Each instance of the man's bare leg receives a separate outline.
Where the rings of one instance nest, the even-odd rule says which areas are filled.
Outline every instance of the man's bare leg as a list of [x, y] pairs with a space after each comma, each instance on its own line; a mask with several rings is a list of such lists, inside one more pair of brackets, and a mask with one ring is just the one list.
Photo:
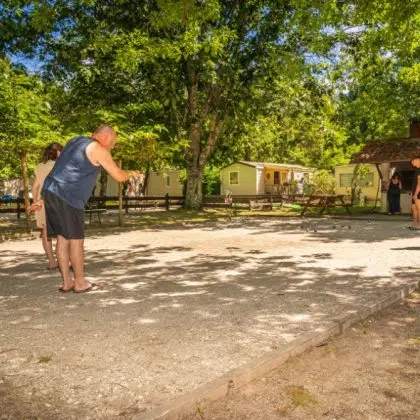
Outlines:
[[74, 275], [74, 282], [75, 280], [74, 289], [77, 291], [82, 291], [86, 289], [90, 286], [89, 282], [85, 279], [84, 274], [84, 239], [73, 239], [69, 241], [70, 245], [70, 259]]
[[58, 266], [58, 264], [53, 252], [53, 249], [52, 242], [51, 238], [48, 238], [47, 233], [46, 226], [43, 226], [42, 231], [42, 237], [41, 235], [43, 248], [48, 259], [48, 268], [53, 269]]
[[416, 204], [412, 204], [411, 211], [412, 209], [412, 223], [410, 227], [413, 228], [417, 227], [416, 226], [417, 216], [417, 209], [415, 205]]
[[420, 228], [420, 201], [418, 200], [416, 200], [414, 205], [413, 206], [413, 214], [414, 226], [417, 230], [418, 229]]
[[62, 285], [63, 290], [68, 290], [74, 288], [74, 281], [70, 278], [69, 261], [70, 258], [69, 253], [70, 246], [70, 241], [66, 239], [62, 236], [58, 235], [57, 239], [56, 252], [59, 266], [63, 281], [63, 287]]

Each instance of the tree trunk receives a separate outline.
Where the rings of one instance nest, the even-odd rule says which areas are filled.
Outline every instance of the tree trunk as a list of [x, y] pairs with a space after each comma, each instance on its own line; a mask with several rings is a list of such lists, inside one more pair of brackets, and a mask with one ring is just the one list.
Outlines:
[[200, 142], [200, 125], [196, 123], [192, 123], [189, 129], [189, 133], [190, 147], [187, 159], [187, 180], [186, 193], [184, 205], [185, 209], [199, 210], [202, 206], [202, 180], [204, 165], [202, 167], [200, 160], [202, 154]]
[[107, 172], [103, 169], [101, 170], [100, 179], [100, 187], [99, 196], [106, 196], [107, 188], [108, 176]]
[[199, 210], [202, 208], [202, 178], [203, 174], [200, 170], [196, 168], [187, 169], [187, 181], [185, 201], [184, 207], [188, 209]]
[[23, 178], [24, 190], [25, 211], [26, 219], [26, 229], [27, 233], [31, 233], [30, 207], [29, 190], [28, 170], [27, 165], [27, 157], [26, 152], [21, 152], [20, 155], [21, 166]]
[[146, 194], [147, 186], [149, 178], [150, 172], [150, 165], [147, 165], [147, 166], [143, 180], [143, 182], [141, 188], [141, 193], [144, 197]]
[[251, 155], [251, 149], [249, 145], [248, 144], [245, 148], [245, 152], [244, 159], [246, 161], [250, 161], [252, 160]]
[[[198, 210], [202, 208], [202, 182], [204, 167], [214, 150], [216, 142], [219, 136], [221, 128], [221, 121], [219, 105], [220, 97], [219, 87], [213, 85], [207, 90], [206, 99], [199, 110], [199, 88], [196, 65], [193, 58], [191, 58], [186, 61], [185, 69], [186, 73], [188, 97], [187, 106], [188, 110], [187, 115], [188, 136], [189, 146], [186, 157], [187, 163], [187, 183], [184, 207], [188, 209]], [[207, 119], [209, 122], [208, 132], [203, 128]]]
[[355, 206], [357, 199], [357, 188], [359, 187], [360, 169], [360, 165], [358, 164], [357, 163], [353, 171], [353, 177], [351, 183], [351, 204]]
[[[120, 182], [118, 184], [118, 197], [119, 203], [118, 222], [118, 226], [121, 227], [123, 226], [123, 184], [124, 183]], [[122, 166], [122, 161], [120, 161], [119, 163], [120, 169]]]

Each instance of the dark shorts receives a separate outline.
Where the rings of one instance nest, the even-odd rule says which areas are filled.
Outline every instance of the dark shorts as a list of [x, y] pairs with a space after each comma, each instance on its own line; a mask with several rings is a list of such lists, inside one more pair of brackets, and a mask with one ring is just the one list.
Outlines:
[[62, 236], [66, 239], [84, 239], [84, 209], [78, 209], [70, 206], [54, 194], [44, 190], [43, 195], [46, 217], [46, 225], [48, 237], [55, 237], [59, 235]]

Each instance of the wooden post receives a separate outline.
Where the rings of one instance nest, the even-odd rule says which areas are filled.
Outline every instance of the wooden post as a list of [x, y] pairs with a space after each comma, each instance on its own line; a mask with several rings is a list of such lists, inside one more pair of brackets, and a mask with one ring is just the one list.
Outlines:
[[[26, 152], [22, 151], [20, 154], [21, 166], [23, 178], [24, 188], [24, 201], [25, 205], [26, 225], [26, 229], [27, 233], [31, 233], [30, 207], [29, 190], [28, 174], [27, 161], [27, 157]], [[18, 206], [18, 210], [19, 212], [19, 208]]]
[[170, 208], [169, 193], [166, 193], [165, 196], [165, 207], [166, 211], [169, 211]]
[[127, 196], [124, 198], [125, 202], [125, 213], [128, 214], [129, 210], [129, 201]]
[[[118, 226], [121, 227], [123, 226], [123, 199], [122, 195], [123, 191], [123, 183], [119, 182], [118, 185], [118, 195], [119, 203], [118, 222]], [[119, 166], [121, 169], [122, 165], [122, 161], [119, 162]]]
[[382, 191], [383, 176], [382, 172], [378, 163], [375, 164], [378, 172], [379, 178], [378, 186], [377, 191], [376, 197], [375, 199], [375, 203], [371, 210], [371, 212], [375, 210], [378, 202], [379, 200], [379, 196]]

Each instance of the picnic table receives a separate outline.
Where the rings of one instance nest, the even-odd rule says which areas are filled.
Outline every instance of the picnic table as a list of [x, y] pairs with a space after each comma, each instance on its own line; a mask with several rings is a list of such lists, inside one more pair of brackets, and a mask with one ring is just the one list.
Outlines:
[[344, 207], [349, 215], [350, 213], [349, 207], [352, 205], [345, 203], [344, 199], [345, 195], [325, 194], [310, 194], [302, 203], [303, 208], [301, 212], [301, 216], [304, 216], [309, 207], [316, 207], [321, 209], [319, 214], [322, 215], [325, 211], [331, 214], [331, 208], [336, 207]]

